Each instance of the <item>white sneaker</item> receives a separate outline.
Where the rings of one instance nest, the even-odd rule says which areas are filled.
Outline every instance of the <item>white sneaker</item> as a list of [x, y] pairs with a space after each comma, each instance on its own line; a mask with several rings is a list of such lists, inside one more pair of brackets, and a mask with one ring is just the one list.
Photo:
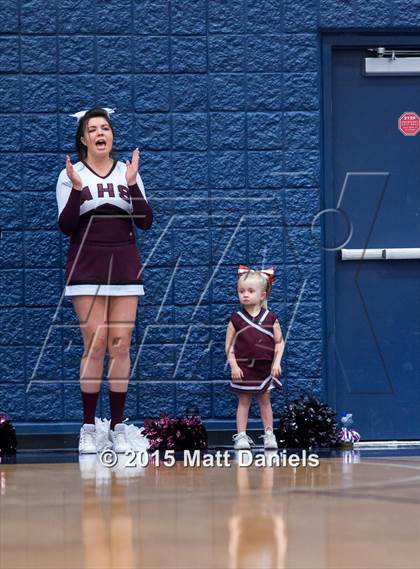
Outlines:
[[128, 441], [126, 431], [126, 425], [122, 423], [114, 425], [114, 430], [110, 429], [110, 438], [113, 444], [113, 450], [117, 453], [124, 453], [130, 451], [131, 447]]
[[241, 432], [234, 435], [233, 434], [234, 448], [236, 450], [249, 450], [254, 443], [252, 439], [245, 433], [247, 432]]
[[278, 445], [274, 434], [272, 429], [268, 428], [263, 435], [260, 437], [264, 439], [264, 449], [278, 449]]
[[96, 432], [95, 425], [91, 424], [84, 424], [80, 431], [79, 445], [78, 449], [80, 454], [96, 454]]

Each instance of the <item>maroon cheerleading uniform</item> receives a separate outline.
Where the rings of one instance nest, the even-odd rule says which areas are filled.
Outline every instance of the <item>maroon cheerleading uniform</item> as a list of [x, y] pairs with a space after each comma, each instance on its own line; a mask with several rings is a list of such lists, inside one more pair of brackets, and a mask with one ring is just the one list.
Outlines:
[[95, 172], [84, 162], [78, 162], [73, 166], [81, 178], [83, 187], [82, 192], [74, 189], [65, 169], [60, 174], [57, 184], [57, 200], [59, 213], [58, 224], [61, 230], [70, 237], [70, 241], [65, 272], [66, 283], [65, 296], [72, 296], [86, 294], [119, 296], [144, 294], [140, 255], [136, 245], [134, 224], [141, 229], [149, 229], [153, 220], [153, 213], [146, 199], [143, 184], [138, 173], [134, 185], [128, 186], [125, 178], [126, 163], [115, 161], [109, 173], [105, 176], [101, 176]]
[[236, 360], [243, 373], [244, 379], [230, 382], [231, 389], [237, 393], [245, 393], [257, 394], [273, 388], [282, 386], [281, 381], [271, 375], [271, 368], [274, 357], [274, 350], [275, 346], [273, 330], [273, 326], [277, 319], [276, 314], [267, 309], [262, 308], [258, 315], [253, 317], [243, 308], [231, 315], [230, 319], [236, 331], [234, 338], [233, 348]]

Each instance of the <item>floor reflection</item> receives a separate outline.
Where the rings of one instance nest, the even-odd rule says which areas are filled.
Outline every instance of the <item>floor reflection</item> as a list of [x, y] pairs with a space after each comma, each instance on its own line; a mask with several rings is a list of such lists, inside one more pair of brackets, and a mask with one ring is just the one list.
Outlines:
[[236, 463], [236, 478], [238, 494], [229, 521], [229, 551], [230, 569], [253, 569], [257, 567], [263, 567], [267, 569], [284, 569], [287, 543], [284, 515], [284, 501], [273, 498], [274, 473], [275, 467], [265, 466], [255, 471], [254, 478], [251, 483], [249, 468], [243, 467]]
[[79, 467], [83, 483], [81, 517], [81, 525], [84, 554], [84, 569], [132, 569], [136, 567], [133, 533], [134, 521], [130, 506], [129, 494], [127, 492], [127, 483], [144, 476], [144, 468], [137, 466], [128, 468], [121, 464], [109, 469], [102, 465], [97, 455], [81, 455], [79, 461]]
[[128, 468], [124, 463], [108, 470], [95, 457], [82, 457], [79, 463], [12, 464], [0, 461], [0, 569], [151, 569], [159, 567], [170, 569], [214, 569], [251, 568], [348, 569], [352, 567], [367, 569], [418, 569], [420, 565], [420, 464], [418, 455], [397, 457], [365, 456], [363, 452], [353, 450], [338, 453], [332, 458], [323, 459], [317, 468], [262, 466], [240, 467], [232, 455], [230, 467], [186, 467], [179, 461], [171, 468], [150, 464], [145, 468]]

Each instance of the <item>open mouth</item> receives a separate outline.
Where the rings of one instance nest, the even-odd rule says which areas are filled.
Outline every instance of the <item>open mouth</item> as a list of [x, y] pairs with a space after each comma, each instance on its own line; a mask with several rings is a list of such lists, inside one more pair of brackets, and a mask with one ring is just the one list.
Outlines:
[[97, 148], [101, 148], [102, 149], [106, 147], [106, 142], [102, 140], [96, 142], [96, 146]]

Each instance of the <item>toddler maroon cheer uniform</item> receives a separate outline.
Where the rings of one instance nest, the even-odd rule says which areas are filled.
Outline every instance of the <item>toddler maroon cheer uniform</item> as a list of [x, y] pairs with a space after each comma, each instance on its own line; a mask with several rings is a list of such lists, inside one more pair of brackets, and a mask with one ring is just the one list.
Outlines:
[[66, 281], [65, 296], [84, 295], [119, 296], [144, 294], [140, 256], [136, 245], [134, 224], [143, 229], [150, 229], [153, 219], [153, 213], [147, 202], [141, 177], [137, 173], [136, 184], [128, 187], [125, 176], [126, 164], [116, 160], [107, 176], [100, 176], [81, 160], [74, 165], [82, 181], [82, 191], [75, 190], [64, 168], [58, 178], [56, 193], [59, 214], [58, 225], [63, 232], [71, 237], [68, 253], [65, 274]]
[[273, 326], [277, 319], [277, 315], [263, 307], [257, 316], [253, 317], [243, 308], [232, 314], [230, 318], [236, 332], [234, 339], [233, 347], [236, 360], [244, 375], [243, 380], [231, 381], [230, 386], [233, 391], [239, 393], [244, 392], [257, 394], [273, 388], [282, 386], [280, 380], [271, 376], [271, 367], [274, 357], [274, 344]]

